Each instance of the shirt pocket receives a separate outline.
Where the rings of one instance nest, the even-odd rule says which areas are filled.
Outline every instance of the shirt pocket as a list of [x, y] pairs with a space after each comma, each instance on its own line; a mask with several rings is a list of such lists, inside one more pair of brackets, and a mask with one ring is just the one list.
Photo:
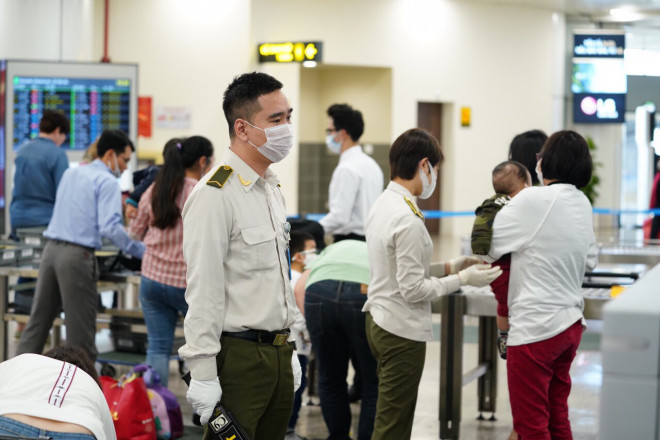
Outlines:
[[242, 265], [244, 270], [249, 271], [258, 271], [271, 269], [278, 264], [278, 258], [276, 248], [276, 232], [268, 225], [260, 225], [242, 229], [241, 233], [243, 241], [242, 246]]

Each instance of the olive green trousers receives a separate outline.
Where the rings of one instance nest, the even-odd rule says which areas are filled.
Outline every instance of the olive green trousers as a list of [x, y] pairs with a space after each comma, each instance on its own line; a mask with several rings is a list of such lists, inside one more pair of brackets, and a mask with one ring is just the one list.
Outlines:
[[[284, 438], [293, 405], [294, 394], [293, 387], [292, 358], [293, 348], [288, 344], [277, 346], [223, 336], [221, 340], [221, 350], [216, 359], [222, 391], [221, 403], [234, 414], [250, 440], [271, 440]], [[205, 426], [203, 440], [213, 440], [213, 432]]]
[[425, 360], [426, 342], [415, 341], [397, 336], [379, 327], [373, 320], [371, 314], [367, 312], [366, 317], [366, 329], [369, 346], [377, 362], [379, 385], [375, 422], [372, 440], [403, 440], [410, 439], [419, 386]]

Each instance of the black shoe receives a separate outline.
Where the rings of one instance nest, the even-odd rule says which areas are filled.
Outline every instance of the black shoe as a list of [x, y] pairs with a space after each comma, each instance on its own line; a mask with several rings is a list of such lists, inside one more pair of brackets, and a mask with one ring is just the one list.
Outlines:
[[202, 426], [200, 417], [197, 413], [193, 413], [192, 416], [192, 423], [197, 426]]

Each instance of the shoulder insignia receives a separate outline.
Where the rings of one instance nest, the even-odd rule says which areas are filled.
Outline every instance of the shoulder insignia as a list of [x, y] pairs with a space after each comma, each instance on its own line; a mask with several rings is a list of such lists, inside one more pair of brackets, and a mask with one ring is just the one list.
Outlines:
[[279, 182], [277, 185], [278, 188], [281, 188], [281, 184]]
[[222, 188], [225, 183], [233, 172], [233, 170], [229, 165], [224, 165], [219, 167], [212, 177], [207, 181], [207, 185], [213, 186], [218, 188]]
[[248, 186], [253, 182], [249, 179], [244, 179], [239, 173], [238, 176], [240, 183], [244, 186]]
[[404, 199], [414, 213], [416, 215], [422, 219], [423, 221], [424, 217], [422, 213], [413, 203], [408, 197], [404, 196]]

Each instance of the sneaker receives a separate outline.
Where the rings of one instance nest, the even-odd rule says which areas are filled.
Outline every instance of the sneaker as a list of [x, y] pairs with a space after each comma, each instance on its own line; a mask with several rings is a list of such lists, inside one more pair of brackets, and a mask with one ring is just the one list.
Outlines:
[[506, 360], [507, 356], [507, 347], [508, 333], [506, 332], [502, 332], [504, 333], [499, 333], [497, 347], [501, 358], [505, 360]]
[[284, 440], [307, 440], [307, 438], [301, 436], [294, 432], [287, 432], [287, 433], [284, 438]]

